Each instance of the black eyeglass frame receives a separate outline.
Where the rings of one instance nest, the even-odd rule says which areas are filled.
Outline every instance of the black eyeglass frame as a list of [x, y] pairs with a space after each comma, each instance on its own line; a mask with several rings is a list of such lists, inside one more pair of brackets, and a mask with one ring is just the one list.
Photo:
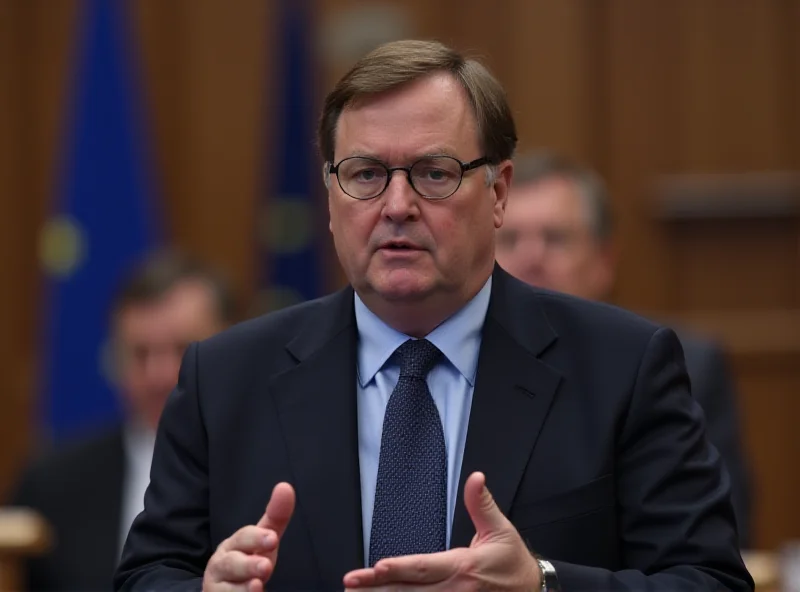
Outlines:
[[[483, 156], [468, 162], [464, 162], [450, 155], [438, 154], [436, 155], [427, 155], [419, 159], [407, 167], [390, 167], [380, 160], [373, 157], [353, 156], [342, 159], [336, 164], [328, 163], [327, 173], [336, 175], [338, 184], [344, 193], [350, 197], [362, 201], [367, 201], [381, 196], [389, 186], [395, 171], [401, 171], [405, 172], [410, 186], [417, 194], [426, 199], [434, 201], [446, 199], [456, 193], [462, 184], [465, 173], [485, 165], [492, 164], [491, 159], [487, 156]], [[419, 191], [412, 181], [411, 170], [420, 162], [435, 158], [445, 158], [455, 161], [460, 167], [460, 175], [458, 183], [450, 194], [442, 196], [428, 196]], [[370, 161], [384, 168], [387, 172], [385, 185], [379, 192], [372, 196], [366, 197], [358, 197], [351, 194], [344, 188], [338, 174], [339, 168], [344, 162], [355, 159]]]

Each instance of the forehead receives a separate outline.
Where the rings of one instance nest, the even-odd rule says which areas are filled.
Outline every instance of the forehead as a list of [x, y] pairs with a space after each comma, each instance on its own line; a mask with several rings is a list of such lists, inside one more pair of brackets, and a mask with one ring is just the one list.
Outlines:
[[185, 281], [178, 284], [160, 298], [151, 302], [133, 304], [120, 311], [117, 322], [123, 334], [131, 336], [175, 337], [180, 338], [186, 332], [215, 321], [217, 315], [214, 298], [211, 288], [201, 281]]
[[407, 160], [424, 154], [445, 153], [467, 160], [477, 158], [479, 146], [476, 119], [465, 90], [450, 74], [433, 74], [400, 87], [362, 100], [343, 110], [336, 129], [336, 160], [355, 155], [373, 156], [390, 161]]
[[573, 181], [563, 178], [554, 176], [535, 182], [524, 183], [512, 186], [507, 206], [509, 222], [516, 220], [527, 220], [532, 222], [537, 220], [560, 221], [573, 223], [589, 224], [589, 214], [587, 205]]

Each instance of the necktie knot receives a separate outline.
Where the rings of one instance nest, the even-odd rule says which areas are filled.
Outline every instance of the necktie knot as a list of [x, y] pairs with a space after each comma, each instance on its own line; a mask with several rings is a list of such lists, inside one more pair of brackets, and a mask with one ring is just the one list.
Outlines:
[[400, 361], [400, 376], [418, 378], [424, 379], [433, 367], [439, 360], [442, 355], [441, 351], [427, 339], [409, 339], [396, 349], [396, 353]]

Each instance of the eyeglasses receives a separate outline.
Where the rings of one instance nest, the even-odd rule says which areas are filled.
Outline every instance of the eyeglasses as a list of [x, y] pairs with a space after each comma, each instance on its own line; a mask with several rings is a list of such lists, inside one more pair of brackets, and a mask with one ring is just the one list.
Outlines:
[[426, 156], [416, 161], [409, 167], [389, 167], [380, 160], [366, 157], [349, 157], [342, 160], [337, 165], [328, 164], [327, 173], [336, 175], [342, 191], [351, 197], [361, 200], [367, 200], [375, 198], [382, 194], [388, 186], [395, 171], [405, 171], [410, 186], [421, 196], [430, 200], [444, 199], [455, 193], [460, 186], [464, 173], [490, 163], [489, 157], [484, 157], [465, 163], [451, 156]]

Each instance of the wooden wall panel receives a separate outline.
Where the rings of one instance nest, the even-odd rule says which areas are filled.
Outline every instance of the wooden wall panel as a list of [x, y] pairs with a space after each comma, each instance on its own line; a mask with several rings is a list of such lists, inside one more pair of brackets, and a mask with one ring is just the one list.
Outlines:
[[792, 351], [742, 353], [733, 357], [737, 380], [742, 394], [741, 407], [745, 430], [744, 439], [753, 470], [754, 500], [754, 538], [762, 548], [774, 548], [787, 541], [797, 540], [800, 530], [800, 514], [795, 507], [800, 491], [800, 474], [796, 469], [800, 451], [800, 439], [797, 435], [797, 419], [800, 415], [800, 348]]
[[782, 34], [783, 44], [781, 52], [781, 61], [785, 70], [781, 79], [782, 85], [781, 104], [787, 130], [788, 144], [787, 148], [791, 157], [789, 163], [792, 170], [800, 170], [800, 111], [796, 108], [800, 101], [800, 35], [797, 35], [797, 24], [800, 20], [800, 3], [796, 0], [784, 0], [780, 3], [783, 8], [782, 19]]
[[190, 123], [186, 115], [186, 105], [189, 99], [187, 63], [188, 59], [186, 10], [190, 9], [186, 0], [164, 2], [157, 0], [140, 0], [129, 5], [132, 37], [136, 45], [142, 93], [148, 125], [147, 130], [151, 159], [157, 175], [156, 187], [160, 194], [158, 198], [170, 235], [183, 245], [177, 238], [180, 221], [191, 215], [192, 210], [181, 212], [179, 196], [187, 195], [190, 175], [190, 168], [185, 147], [188, 141]]
[[[688, 305], [708, 305], [675, 300], [674, 284], [688, 281], [678, 261], [669, 255], [674, 240], [651, 219], [654, 184], [659, 175], [682, 172], [713, 173], [787, 170], [794, 164], [793, 130], [785, 124], [790, 119], [785, 80], [794, 78], [782, 67], [787, 40], [785, 27], [786, 5], [776, 1], [731, 4], [714, 0], [663, 3], [610, 0], [608, 4], [608, 67], [610, 136], [607, 150], [611, 158], [607, 173], [618, 204], [623, 254], [617, 301], [636, 310], [669, 310]], [[727, 275], [724, 281], [708, 273], [692, 288], [697, 294], [709, 289], [713, 293], [741, 278], [741, 269], [732, 264], [723, 269], [718, 263], [696, 258], [698, 265]], [[788, 234], [774, 256], [785, 262]], [[752, 241], [763, 251], [755, 229]], [[767, 254], [758, 264], [768, 264], [773, 258]], [[785, 304], [786, 294], [772, 305]], [[731, 252], [728, 262], [736, 259]], [[737, 298], [727, 293], [723, 298]]]
[[173, 237], [177, 245], [216, 264], [228, 273], [245, 307], [254, 294], [258, 262], [256, 258], [256, 213], [266, 187], [269, 153], [270, 76], [273, 67], [274, 3], [257, 0], [244, 0], [234, 3], [221, 3], [211, 0], [168, 2], [143, 0], [136, 5], [136, 16], [154, 128], [154, 141], [163, 177], [161, 189]]
[[[596, 81], [601, 72], [596, 45], [602, 29], [595, 20], [598, 4], [572, 0], [557, 2], [539, 0], [530, 2], [514, 2], [507, 16], [509, 30], [506, 53], [500, 55], [500, 61], [507, 64], [503, 82], [509, 94], [520, 137], [519, 152], [545, 148], [566, 154], [599, 167], [602, 118], [597, 116], [603, 107], [602, 88]], [[478, 21], [474, 33], [478, 34], [481, 25]], [[484, 19], [492, 19], [491, 14], [485, 14]]]
[[798, 305], [797, 277], [800, 272], [800, 259], [797, 255], [798, 246], [797, 223], [794, 218], [760, 219], [754, 217], [741, 219], [686, 222], [670, 225], [665, 232], [669, 253], [669, 297], [671, 310], [683, 311], [700, 310], [760, 310], [773, 308], [790, 309]]
[[682, 164], [686, 168], [718, 172], [729, 172], [747, 170], [780, 170], [790, 165], [788, 145], [790, 135], [785, 123], [783, 79], [786, 75], [781, 57], [786, 32], [782, 24], [786, 15], [779, 1], [727, 3], [716, 0], [682, 1], [682, 44], [680, 58], [685, 72], [681, 84], [680, 103], [683, 109], [681, 150]]
[[[426, 0], [388, 0], [380, 2], [364, 2], [360, 0], [314, 0], [315, 12], [315, 24], [318, 36], [317, 55], [321, 70], [319, 78], [321, 86], [319, 90], [321, 99], [362, 55], [381, 43], [404, 38], [441, 39], [443, 24], [453, 20], [449, 0], [430, 2]], [[467, 8], [472, 1], [466, 1], [462, 5]]]
[[605, 143], [606, 167], [601, 172], [606, 176], [614, 201], [621, 255], [619, 276], [614, 299], [623, 306], [639, 310], [669, 310], [669, 282], [665, 272], [668, 260], [663, 248], [664, 241], [663, 230], [651, 221], [648, 197], [651, 181], [658, 172], [674, 170], [680, 159], [679, 144], [681, 62], [680, 57], [681, 3], [631, 2], [624, 0], [608, 0], [604, 26], [607, 32], [601, 51], [605, 53], [606, 70], [608, 135]]
[[0, 292], [0, 407], [0, 500], [14, 480], [18, 469], [28, 451], [31, 421], [37, 388], [37, 331], [41, 326], [40, 270], [37, 252], [38, 231], [43, 221], [57, 183], [57, 148], [63, 131], [61, 125], [65, 103], [68, 66], [73, 54], [76, 7], [73, 3], [51, 3], [46, 0], [0, 1], [0, 273], [4, 288]]
[[[17, 114], [22, 108], [20, 95], [15, 92], [21, 80], [21, 41], [17, 27], [21, 24], [20, 6], [9, 3], [0, 3], [0, 272], [7, 281], [20, 276], [22, 262], [11, 256], [24, 241], [18, 221], [23, 183], [21, 165], [21, 155], [16, 145], [22, 135]], [[30, 337], [26, 335], [28, 327], [21, 323], [17, 310], [21, 303], [20, 297], [27, 286], [19, 290], [0, 290], [0, 358], [0, 373], [5, 400], [0, 418], [0, 450], [8, 448], [17, 450], [28, 435], [20, 430], [19, 418], [27, 417], [27, 394], [23, 390], [30, 382], [30, 376], [21, 375], [20, 362], [29, 363], [33, 350], [21, 351], [15, 339], [21, 338], [30, 347]], [[7, 486], [13, 468], [14, 458], [7, 454], [0, 457], [0, 496]], [[28, 316], [30, 311], [23, 309], [23, 316]]]

